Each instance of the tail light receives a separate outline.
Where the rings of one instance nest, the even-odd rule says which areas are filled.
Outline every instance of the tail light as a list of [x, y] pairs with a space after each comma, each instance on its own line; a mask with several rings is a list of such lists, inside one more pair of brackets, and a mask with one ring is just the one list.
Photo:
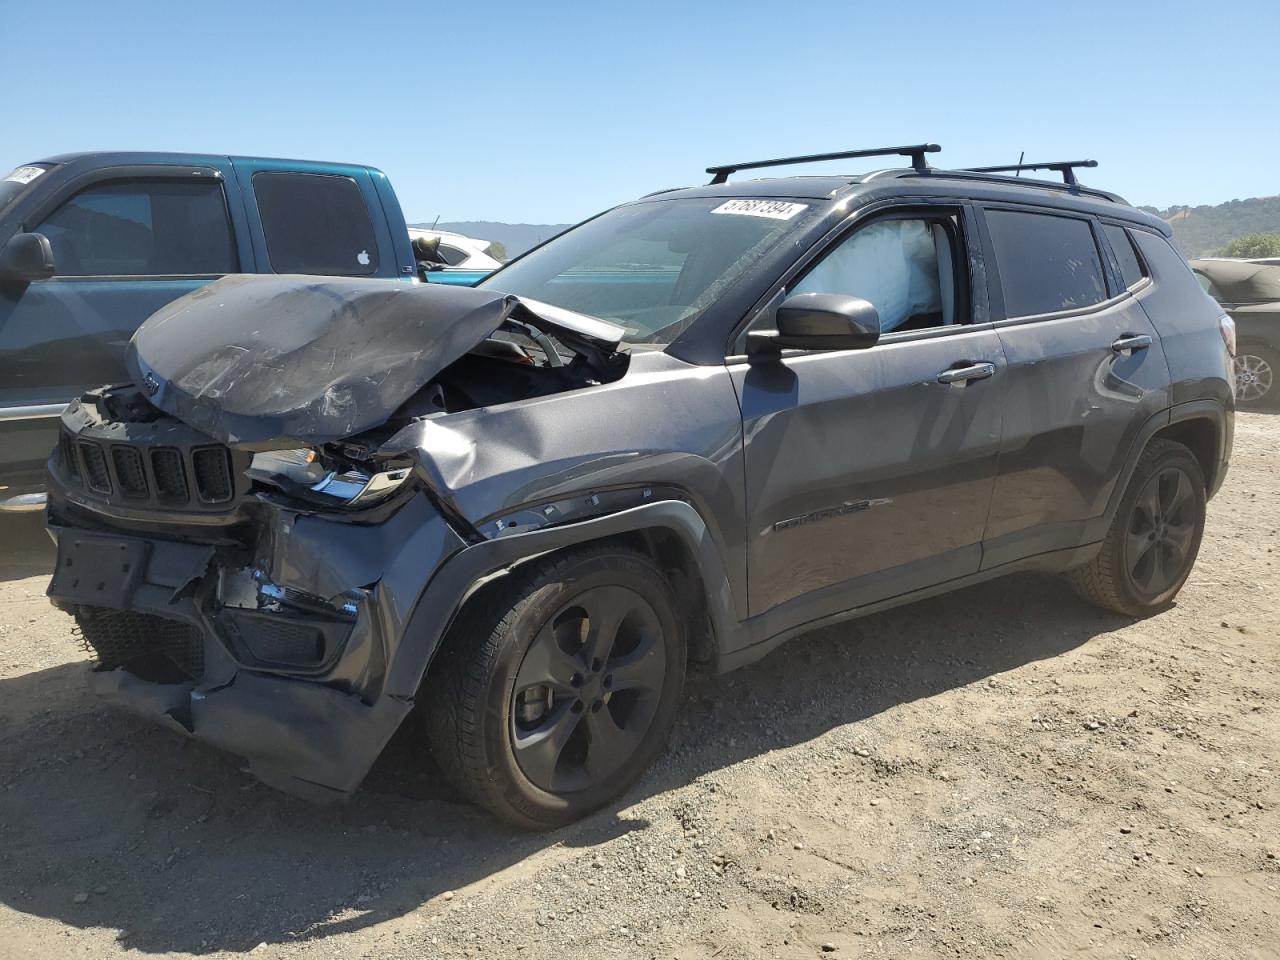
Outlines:
[[1232, 318], [1224, 314], [1219, 320], [1220, 332], [1225, 345], [1230, 356], [1235, 358], [1237, 350], [1236, 326]]

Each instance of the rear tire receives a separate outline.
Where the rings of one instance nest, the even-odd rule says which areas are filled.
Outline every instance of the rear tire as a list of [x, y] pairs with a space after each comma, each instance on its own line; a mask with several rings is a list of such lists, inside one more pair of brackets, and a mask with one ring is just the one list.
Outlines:
[[620, 545], [604, 544], [574, 549], [524, 566], [474, 595], [460, 614], [425, 682], [421, 698], [430, 745], [443, 772], [462, 794], [507, 822], [526, 829], [548, 829], [575, 821], [617, 798], [635, 782], [666, 745], [680, 702], [686, 666], [685, 634], [670, 584], [648, 556]]
[[1265, 344], [1247, 342], [1241, 345], [1233, 362], [1237, 406], [1242, 409], [1275, 409], [1280, 406], [1280, 364], [1280, 353]]
[[1156, 438], [1145, 448], [1124, 493], [1099, 553], [1088, 563], [1068, 573], [1079, 596], [1104, 609], [1132, 617], [1145, 617], [1170, 605], [1193, 568], [1204, 529], [1206, 501], [1205, 481], [1198, 461], [1186, 446], [1176, 442]]

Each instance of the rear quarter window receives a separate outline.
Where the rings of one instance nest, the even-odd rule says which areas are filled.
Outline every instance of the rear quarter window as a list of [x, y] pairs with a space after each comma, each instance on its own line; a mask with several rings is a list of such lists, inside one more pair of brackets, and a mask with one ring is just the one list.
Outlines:
[[292, 173], [260, 172], [253, 176], [253, 187], [266, 240], [268, 254], [273, 272], [338, 276], [370, 276], [378, 272], [376, 236], [363, 194], [355, 180], [346, 176]]
[[1127, 230], [1119, 225], [1106, 224], [1103, 228], [1116, 259], [1123, 283], [1126, 288], [1131, 288], [1146, 277], [1146, 269], [1137, 254]]
[[1106, 299], [1106, 288], [1099, 251], [1089, 222], [1075, 217], [1007, 210], [986, 210], [985, 215], [995, 254], [1007, 314], [1010, 318], [1054, 313], [1092, 306]]

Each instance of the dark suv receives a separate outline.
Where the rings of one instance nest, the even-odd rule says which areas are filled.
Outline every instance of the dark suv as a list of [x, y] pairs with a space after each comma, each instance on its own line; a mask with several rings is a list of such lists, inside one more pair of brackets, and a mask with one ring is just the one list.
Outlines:
[[509, 822], [537, 828], [571, 821], [619, 796], [664, 746], [680, 702], [687, 662], [735, 669], [810, 629], [1019, 570], [1064, 571], [1088, 600], [1137, 617], [1167, 606], [1188, 577], [1201, 539], [1207, 498], [1222, 484], [1232, 443], [1231, 326], [1170, 243], [1167, 224], [1077, 182], [1067, 163], [1062, 184], [926, 165], [929, 144], [835, 156], [906, 155], [912, 165], [866, 174], [724, 182], [737, 166], [717, 169], [710, 185], [662, 192], [607, 211], [533, 250], [472, 289], [309, 277], [226, 277], [162, 309], [141, 326], [129, 350], [130, 384], [95, 390], [69, 406], [49, 469], [49, 525], [59, 545], [50, 597], [74, 615], [97, 660], [91, 679], [101, 694], [246, 759], [262, 781], [316, 798], [349, 794], [416, 704], [438, 764], [463, 792]]

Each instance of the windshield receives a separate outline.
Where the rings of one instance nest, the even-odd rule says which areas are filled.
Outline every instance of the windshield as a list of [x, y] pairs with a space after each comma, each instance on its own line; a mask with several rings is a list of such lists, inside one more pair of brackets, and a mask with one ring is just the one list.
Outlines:
[[7, 174], [0, 182], [0, 213], [4, 212], [6, 208], [31, 186], [35, 180], [49, 169], [47, 165], [38, 165], [32, 164], [19, 167]]
[[477, 286], [533, 299], [614, 322], [627, 330], [623, 340], [630, 343], [668, 343], [778, 242], [779, 238], [802, 222], [812, 205], [787, 201], [750, 198], [733, 198], [659, 200], [622, 206], [570, 230], [502, 270]]

